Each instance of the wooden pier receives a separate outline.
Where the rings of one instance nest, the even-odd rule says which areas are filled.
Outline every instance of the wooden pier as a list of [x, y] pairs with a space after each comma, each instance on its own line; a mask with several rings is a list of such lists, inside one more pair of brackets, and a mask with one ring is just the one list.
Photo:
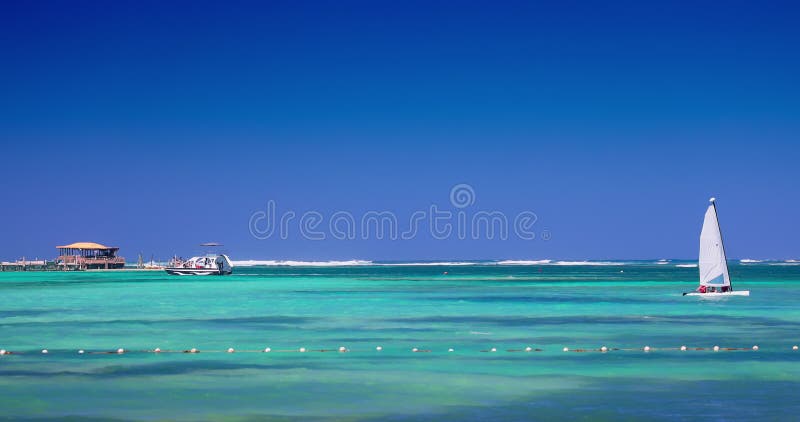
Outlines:
[[55, 261], [39, 260], [28, 260], [22, 259], [14, 262], [0, 262], [0, 272], [33, 271], [55, 271], [60, 270]]

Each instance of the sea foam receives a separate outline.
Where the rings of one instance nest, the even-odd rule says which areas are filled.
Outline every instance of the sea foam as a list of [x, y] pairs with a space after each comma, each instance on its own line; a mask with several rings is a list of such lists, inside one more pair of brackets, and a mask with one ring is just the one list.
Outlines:
[[304, 266], [313, 267], [327, 267], [372, 265], [372, 261], [362, 260], [332, 261], [307, 261], [285, 260], [243, 260], [241, 261], [232, 261], [234, 266], [248, 267], [251, 266], [293, 266], [300, 267]]
[[498, 261], [497, 264], [500, 265], [539, 265], [550, 264], [552, 261], [548, 259], [542, 260], [508, 260]]
[[378, 263], [372, 265], [389, 266], [467, 266], [480, 265], [480, 263], [478, 262], [460, 261], [448, 262], [400, 262]]
[[557, 261], [552, 265], [569, 266], [620, 266], [625, 265], [625, 262], [597, 261]]

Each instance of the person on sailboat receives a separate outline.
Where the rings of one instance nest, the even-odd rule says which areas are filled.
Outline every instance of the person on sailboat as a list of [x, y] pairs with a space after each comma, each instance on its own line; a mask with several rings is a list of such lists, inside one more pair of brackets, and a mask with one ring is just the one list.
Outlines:
[[701, 285], [695, 290], [699, 293], [705, 293], [707, 292], [706, 287], [707, 286]]

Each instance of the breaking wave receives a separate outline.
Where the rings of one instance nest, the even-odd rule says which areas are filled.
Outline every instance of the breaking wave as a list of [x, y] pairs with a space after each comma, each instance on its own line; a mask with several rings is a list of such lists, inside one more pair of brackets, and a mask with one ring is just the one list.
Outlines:
[[[413, 267], [446, 266], [489, 266], [493, 265], [504, 266], [537, 266], [541, 265], [564, 266], [618, 266], [647, 264], [652, 265], [658, 265], [673, 264], [671, 260], [645, 261], [597, 261], [585, 260], [577, 261], [544, 259], [540, 260], [510, 260], [488, 261], [441, 261], [379, 262], [368, 260], [357, 260], [306, 261], [298, 260], [246, 260], [232, 261], [233, 265], [241, 267], [268, 266], [303, 267], [336, 267], [359, 266]], [[739, 264], [786, 265], [800, 265], [800, 260], [768, 261], [749, 259], [740, 259]], [[698, 263], [677, 263], [673, 265], [678, 268], [698, 268]]]
[[498, 261], [496, 265], [539, 265], [550, 264], [552, 261], [548, 259], [543, 260], [508, 260]]
[[389, 266], [466, 266], [479, 265], [482, 263], [478, 262], [457, 261], [455, 262], [407, 262], [385, 263], [376, 263], [372, 265]]
[[311, 267], [326, 267], [349, 266], [354, 266], [373, 265], [372, 261], [362, 260], [334, 261], [305, 261], [283, 260], [244, 260], [240, 261], [232, 261], [234, 266], [248, 267], [251, 266], [295, 266], [300, 267], [304, 266]]
[[626, 264], [623, 262], [601, 261], [558, 261], [552, 264], [554, 265], [567, 266], [621, 266]]

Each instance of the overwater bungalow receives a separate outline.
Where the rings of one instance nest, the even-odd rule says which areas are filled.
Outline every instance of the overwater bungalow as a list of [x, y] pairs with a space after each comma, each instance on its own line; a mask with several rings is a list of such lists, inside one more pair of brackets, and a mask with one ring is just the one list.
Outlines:
[[124, 267], [125, 263], [125, 258], [116, 256], [119, 249], [118, 247], [108, 247], [97, 243], [89, 242], [79, 242], [68, 245], [62, 246], [57, 246], [59, 253], [57, 260], [57, 265], [64, 270], [108, 269], [119, 269]]

